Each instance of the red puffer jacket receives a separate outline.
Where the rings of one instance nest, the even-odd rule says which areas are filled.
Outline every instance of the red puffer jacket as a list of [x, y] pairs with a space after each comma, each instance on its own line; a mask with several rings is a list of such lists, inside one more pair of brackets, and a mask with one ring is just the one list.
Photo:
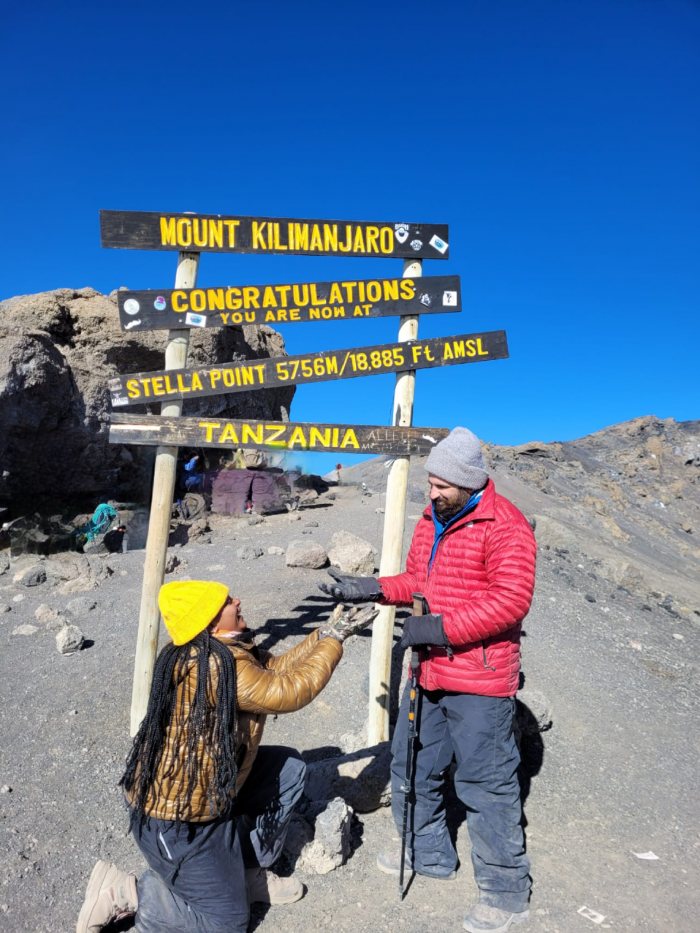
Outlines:
[[454, 653], [451, 659], [444, 648], [429, 646], [420, 667], [419, 682], [423, 688], [492, 696], [513, 696], [519, 687], [521, 622], [530, 608], [534, 588], [536, 544], [531, 528], [521, 512], [508, 500], [497, 494], [493, 482], [489, 481], [476, 508], [460, 519], [442, 535], [430, 572], [428, 568], [435, 532], [430, 505], [415, 528], [404, 574], [380, 578], [385, 603], [411, 605], [414, 592], [426, 596], [431, 613], [442, 615], [444, 629]]

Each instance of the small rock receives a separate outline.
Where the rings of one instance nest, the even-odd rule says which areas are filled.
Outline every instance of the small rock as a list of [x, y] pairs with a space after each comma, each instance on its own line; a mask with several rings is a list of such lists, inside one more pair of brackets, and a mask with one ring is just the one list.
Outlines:
[[299, 567], [311, 569], [319, 569], [325, 566], [328, 562], [328, 555], [322, 546], [314, 542], [294, 540], [289, 544], [286, 553], [286, 565], [292, 567]]
[[12, 602], [18, 603], [24, 600], [25, 596], [22, 594], [16, 594], [13, 598]]
[[340, 531], [333, 535], [328, 554], [331, 564], [338, 567], [342, 572], [346, 573], [366, 575], [374, 573], [376, 562], [376, 551], [369, 542], [347, 531]]
[[13, 635], [21, 635], [26, 636], [35, 634], [38, 630], [38, 627], [30, 624], [24, 624], [15, 628], [12, 632]]
[[253, 526], [258, 525], [264, 522], [265, 520], [263, 516], [256, 514], [251, 514], [247, 521], [248, 526]]
[[304, 523], [304, 527], [309, 528], [315, 528], [319, 527], [319, 523], [316, 521], [308, 521]]
[[12, 788], [8, 785], [3, 785], [0, 789], [0, 794], [7, 794], [12, 792]]
[[77, 652], [82, 648], [84, 641], [84, 636], [80, 629], [74, 625], [66, 625], [60, 630], [56, 636], [56, 645], [59, 652], [64, 655], [68, 655]]
[[341, 797], [337, 797], [329, 802], [318, 805], [312, 809], [317, 810], [312, 840], [306, 842], [299, 854], [297, 866], [300, 870], [318, 874], [325, 874], [344, 864], [350, 851], [350, 840], [353, 812]]
[[683, 641], [685, 636], [679, 633], [673, 633], [672, 637], [676, 640]]
[[596, 602], [596, 598], [591, 594], [585, 594], [585, 600], [590, 603], [594, 603]]
[[35, 564], [14, 575], [13, 582], [29, 587], [40, 585], [46, 582], [47, 577], [45, 568], [40, 564]]
[[284, 548], [277, 546], [268, 546], [267, 554], [272, 555], [282, 555], [285, 553]]
[[83, 596], [70, 600], [67, 604], [66, 608], [72, 615], [80, 617], [85, 615], [96, 608], [97, 602], [91, 597]]
[[0, 615], [10, 611], [13, 609], [12, 608], [9, 604], [5, 603], [0, 603]]
[[264, 550], [258, 547], [244, 546], [237, 549], [235, 553], [237, 558], [242, 560], [255, 559], [263, 556]]

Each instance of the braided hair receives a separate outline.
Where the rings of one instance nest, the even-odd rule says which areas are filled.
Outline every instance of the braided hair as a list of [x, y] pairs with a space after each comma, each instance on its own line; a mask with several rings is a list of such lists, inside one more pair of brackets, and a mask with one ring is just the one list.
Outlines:
[[[170, 644], [161, 651], [156, 661], [147, 711], [127, 757], [125, 771], [119, 783], [127, 795], [131, 809], [131, 820], [145, 820], [147, 801], [159, 796], [169, 779], [184, 770], [183, 792], [175, 800], [174, 818], [177, 823], [185, 820], [202, 772], [204, 755], [211, 755], [212, 779], [207, 786], [207, 797], [211, 816], [227, 815], [233, 805], [238, 766], [236, 751], [237, 717], [235, 661], [230, 650], [205, 630], [183, 645]], [[177, 733], [171, 738], [172, 756], [165, 772], [158, 777], [158, 771], [166, 746], [167, 729], [174, 722], [178, 723]], [[189, 675], [194, 664], [197, 670], [196, 683], [188, 712], [186, 708], [187, 691], [177, 687]]]

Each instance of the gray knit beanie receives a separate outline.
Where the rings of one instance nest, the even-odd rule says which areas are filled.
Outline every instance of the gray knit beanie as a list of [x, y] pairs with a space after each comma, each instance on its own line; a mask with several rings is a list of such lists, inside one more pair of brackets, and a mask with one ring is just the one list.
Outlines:
[[430, 451], [425, 466], [427, 472], [453, 485], [474, 490], [480, 489], [486, 484], [488, 477], [485, 467], [479, 439], [470, 431], [463, 427], [456, 427]]

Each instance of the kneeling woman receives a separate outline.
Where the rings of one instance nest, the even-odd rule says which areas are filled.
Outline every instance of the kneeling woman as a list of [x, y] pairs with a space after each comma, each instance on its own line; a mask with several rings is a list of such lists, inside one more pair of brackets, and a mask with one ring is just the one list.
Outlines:
[[240, 610], [240, 603], [221, 582], [175, 581], [160, 588], [159, 607], [172, 641], [157, 657], [147, 712], [129, 754], [121, 782], [130, 808], [132, 833], [150, 868], [139, 879], [102, 860], [93, 868], [76, 933], [96, 933], [109, 923], [135, 913], [135, 930], [140, 933], [206, 931], [246, 932], [251, 902], [290, 903], [304, 895], [298, 879], [277, 877], [270, 868], [280, 856], [293, 810], [303, 790], [305, 765], [296, 751], [281, 747], [259, 747], [266, 715], [296, 711], [311, 702], [327, 684], [343, 653], [342, 641], [369, 623], [376, 613], [371, 609], [351, 610], [350, 617], [337, 610], [331, 619], [286, 653], [276, 657], [255, 647]]

